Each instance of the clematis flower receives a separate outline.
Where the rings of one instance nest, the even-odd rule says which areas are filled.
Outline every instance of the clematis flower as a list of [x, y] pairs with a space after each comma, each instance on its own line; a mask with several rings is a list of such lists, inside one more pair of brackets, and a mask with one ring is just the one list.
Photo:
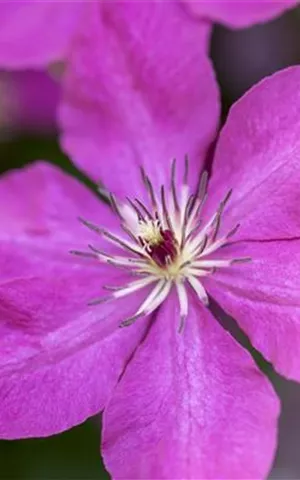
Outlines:
[[[8, 438], [50, 434], [71, 426], [104, 407], [103, 453], [106, 466], [114, 478], [260, 478], [266, 475], [274, 455], [278, 404], [274, 392], [251, 358], [218, 323], [209, 309], [209, 296], [215, 298], [226, 311], [232, 314], [278, 371], [290, 378], [299, 380], [298, 290], [299, 236], [298, 196], [299, 162], [298, 117], [300, 67], [294, 67], [270, 77], [254, 88], [233, 107], [218, 143], [208, 190], [205, 186], [206, 175], [202, 174], [198, 191], [191, 187], [199, 165], [178, 160], [150, 179], [144, 172], [140, 181], [118, 178], [107, 163], [105, 168], [117, 195], [111, 201], [115, 214], [82, 186], [53, 167], [37, 164], [22, 171], [9, 173], [1, 178], [0, 193], [8, 208], [2, 213], [0, 306], [4, 322], [1, 326], [1, 436]], [[157, 161], [143, 157], [145, 171]], [[73, 248], [74, 257], [63, 254], [68, 247]], [[128, 163], [128, 170], [134, 172], [138, 165]], [[164, 188], [157, 189], [157, 181], [163, 181]], [[131, 198], [127, 202], [122, 200], [124, 192]], [[76, 220], [77, 215], [84, 219], [81, 223]]]
[[[71, 1], [67, 0], [63, 1], [19, 0], [18, 2], [2, 1], [0, 5], [0, 67], [16, 69], [29, 68], [41, 68], [46, 67], [53, 63], [68, 62], [68, 58], [74, 47], [73, 43], [77, 36], [77, 32], [83, 27], [88, 31], [89, 23], [93, 21], [93, 15], [102, 8], [102, 4], [111, 3], [113, 8], [118, 8], [117, 2], [109, 2], [98, 0], [87, 2], [81, 0]], [[271, 1], [267, 0], [238, 0], [234, 1], [228, 0], [208, 1], [182, 0], [188, 11], [197, 17], [212, 22], [220, 22], [230, 27], [243, 27], [269, 20], [298, 4], [298, 0]]]
[[[86, 52], [93, 55], [89, 41], [94, 31], [86, 32], [80, 53], [81, 67], [69, 79], [72, 95], [66, 98], [62, 118], [65, 123], [64, 142], [77, 158], [83, 157], [85, 147], [89, 165], [112, 193], [110, 208], [99, 201], [87, 189], [54, 168], [39, 164], [3, 176], [0, 183], [0, 195], [7, 208], [1, 210], [1, 341], [0, 435], [5, 438], [49, 435], [67, 429], [104, 408], [102, 450], [107, 468], [114, 478], [260, 478], [266, 476], [274, 456], [278, 402], [271, 386], [249, 356], [219, 324], [210, 311], [210, 295], [235, 317], [257, 348], [285, 375], [298, 380], [298, 307], [299, 217], [297, 213], [299, 172], [299, 141], [298, 122], [300, 69], [296, 67], [282, 72], [259, 84], [233, 107], [218, 143], [208, 190], [203, 157], [213, 137], [217, 118], [217, 94], [204, 48], [197, 51], [197, 63], [192, 45], [201, 25], [187, 23], [175, 7], [163, 40], [169, 61], [177, 65], [175, 74], [167, 61], [158, 63], [161, 69], [142, 71], [137, 59], [151, 69], [151, 51], [140, 46], [158, 31], [137, 15], [134, 45], [130, 35], [116, 39], [112, 32], [107, 44], [107, 59], [102, 55], [100, 64], [94, 58], [93, 90], [87, 81]], [[102, 64], [116, 73], [102, 86]], [[131, 48], [130, 64], [119, 54], [120, 46]], [[165, 11], [162, 3], [156, 15], [157, 29]], [[178, 161], [172, 162], [167, 152], [172, 149]], [[141, 39], [139, 28], [150, 34]], [[130, 18], [132, 13], [126, 9], [123, 19]], [[189, 152], [189, 163], [180, 153]], [[122, 89], [114, 89], [122, 78]]]
[[[2, 176], [0, 194], [8, 207], [2, 211], [1, 268], [1, 346], [0, 433], [5, 438], [45, 435], [64, 430], [104, 407], [102, 451], [107, 468], [114, 478], [261, 478], [267, 474], [274, 454], [278, 403], [271, 386], [250, 357], [218, 323], [209, 309], [209, 296], [215, 298], [226, 311], [235, 317], [252, 341], [280, 372], [290, 378], [299, 380], [298, 287], [299, 244], [298, 185], [300, 172], [298, 119], [300, 67], [294, 67], [274, 75], [251, 90], [233, 107], [218, 142], [208, 191], [205, 172], [201, 177], [198, 190], [193, 189], [193, 180], [199, 170], [198, 162], [179, 160], [160, 169], [154, 158], [142, 157], [144, 171], [138, 182], [139, 166], [134, 162], [126, 164], [132, 180], [116, 175], [108, 163], [101, 163], [101, 175], [113, 185], [112, 209], [98, 201], [87, 189], [52, 167], [39, 164]], [[65, 256], [66, 248], [72, 248], [74, 256]]]
[[[198, 384], [197, 366], [209, 361], [196, 353], [204, 350], [203, 342], [195, 346], [196, 338], [205, 339], [196, 319], [207, 318], [208, 309], [203, 307], [212, 296], [225, 311], [236, 319], [253, 343], [281, 374], [299, 381], [298, 351], [299, 347], [297, 288], [293, 272], [299, 261], [299, 221], [297, 213], [297, 187], [299, 175], [298, 130], [298, 92], [299, 68], [289, 69], [261, 83], [234, 106], [217, 144], [206, 202], [202, 206], [205, 178], [200, 175], [212, 130], [207, 127], [214, 117], [212, 103], [204, 109], [205, 101], [211, 98], [207, 93], [195, 102], [192, 85], [197, 85], [196, 61], [192, 61], [192, 38], [184, 35], [174, 22], [163, 40], [165, 54], [153, 51], [151, 39], [160, 30], [160, 25], [145, 30], [150, 13], [133, 5], [106, 10], [106, 24], [94, 17], [94, 25], [80, 36], [67, 72], [65, 97], [60, 114], [63, 146], [75, 162], [104, 184], [116, 200], [112, 201], [125, 227], [135, 237], [126, 239], [147, 252], [148, 260], [136, 253], [137, 283], [107, 284], [117, 289], [110, 294], [108, 305], [137, 287], [152, 288], [128, 318], [125, 314], [122, 322], [133, 323], [128, 329], [136, 327], [152, 309], [156, 320], [145, 340], [133, 356], [104, 413], [103, 453], [108, 469], [115, 478], [260, 478], [266, 475], [274, 448], [274, 424], [277, 412], [274, 398], [268, 389], [268, 411], [255, 424], [271, 435], [248, 447], [252, 459], [230, 453], [225, 447], [238, 451], [235, 434], [219, 432], [227, 423], [214, 416], [210, 425], [218, 426], [218, 433], [207, 430], [204, 442], [201, 436], [207, 427], [204, 411], [219, 411], [216, 406], [204, 406], [196, 392], [205, 391], [205, 397], [213, 398], [204, 379], [213, 375], [203, 371]], [[254, 404], [245, 406], [244, 414], [235, 403], [235, 420], [229, 420], [235, 431], [242, 432], [243, 428], [233, 424], [248, 411], [247, 418], [252, 426]], [[174, 76], [172, 64], [180, 66], [190, 74], [183, 79]], [[185, 39], [186, 56], [177, 46], [174, 54], [173, 38]], [[190, 175], [187, 183], [183, 157], [188, 151], [190, 159]], [[131, 253], [123, 251], [121, 260], [134, 269]], [[105, 55], [97, 42], [97, 32], [107, 39]], [[102, 262], [109, 252], [92, 244]], [[140, 269], [147, 271], [146, 281], [157, 280], [145, 286], [139, 277]], [[200, 188], [196, 205], [187, 192], [195, 193], [197, 182]], [[267, 384], [255, 387], [255, 394], [266, 392]], [[189, 218], [191, 204], [200, 224]], [[170, 150], [178, 160], [172, 172]], [[134, 203], [129, 220], [127, 196]], [[254, 406], [264, 409], [265, 402], [262, 397]], [[114, 31], [112, 25], [124, 25], [124, 31]], [[241, 376], [236, 372], [230, 375], [230, 383]], [[255, 439], [254, 429], [243, 437]], [[203, 87], [206, 70], [199, 71]], [[215, 346], [214, 355], [219, 355], [223, 348]], [[136, 18], [134, 31], [129, 26], [132, 18]], [[178, 329], [187, 342], [182, 346]], [[106, 257], [109, 264], [120, 259]], [[219, 379], [218, 369], [209, 370]], [[252, 362], [250, 369], [260, 377]], [[193, 237], [192, 250], [186, 243]], [[198, 106], [202, 105], [201, 113], [195, 115]], [[209, 327], [214, 323], [209, 312]], [[138, 166], [143, 166], [143, 180]], [[108, 301], [104, 294], [98, 301]], [[219, 406], [224, 413], [229, 407]], [[150, 222], [143, 226], [143, 217]], [[130, 298], [136, 298], [140, 288]], [[97, 231], [96, 225], [86, 224]], [[245, 391], [241, 384], [236, 390]]]
[[[111, 206], [102, 203], [85, 187], [55, 168], [41, 163], [2, 176], [0, 183], [1, 210], [0, 257], [0, 436], [6, 438], [52, 435], [83, 421], [103, 409], [102, 454], [112, 478], [258, 478], [266, 476], [275, 453], [278, 403], [274, 390], [249, 355], [219, 324], [210, 310], [210, 296], [235, 317], [255, 345], [282, 375], [299, 380], [298, 286], [299, 242], [298, 188], [299, 178], [299, 67], [290, 68], [260, 83], [234, 106], [218, 141], [210, 181], [204, 169], [206, 153], [216, 134], [218, 111], [217, 90], [206, 54], [208, 25], [191, 21], [175, 3], [157, 3], [150, 23], [148, 5], [131, 4], [106, 9], [106, 23], [95, 17], [91, 28], [82, 33], [69, 69], [64, 103], [61, 113], [64, 145], [73, 158], [103, 183]], [[100, 51], [96, 33], [106, 38], [105, 55]], [[164, 50], [153, 42], [159, 31]], [[113, 27], [122, 24], [122, 31]]]

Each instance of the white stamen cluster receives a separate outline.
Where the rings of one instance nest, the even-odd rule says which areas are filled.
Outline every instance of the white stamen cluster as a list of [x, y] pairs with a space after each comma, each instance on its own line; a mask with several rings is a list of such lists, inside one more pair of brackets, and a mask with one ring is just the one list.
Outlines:
[[190, 193], [188, 185], [188, 162], [186, 158], [184, 175], [179, 189], [176, 183], [176, 161], [172, 165], [171, 183], [168, 189], [162, 186], [159, 193], [155, 192], [151, 182], [142, 169], [142, 178], [150, 199], [148, 207], [139, 200], [128, 200], [129, 208], [118, 204], [114, 197], [110, 196], [112, 208], [119, 217], [124, 236], [115, 235], [82, 219], [83, 224], [120, 248], [120, 255], [111, 255], [89, 245], [91, 252], [72, 251], [77, 255], [92, 256], [98, 260], [110, 264], [114, 267], [126, 269], [129, 275], [138, 275], [138, 279], [120, 287], [109, 286], [105, 287], [111, 294], [91, 301], [90, 306], [129, 295], [152, 284], [153, 285], [145, 299], [133, 316], [123, 321], [121, 326], [128, 326], [138, 318], [154, 312], [167, 297], [172, 287], [175, 286], [177, 292], [180, 310], [179, 332], [183, 327], [188, 311], [188, 297], [187, 290], [190, 286], [200, 301], [207, 306], [209, 302], [208, 296], [200, 279], [211, 274], [218, 268], [228, 267], [235, 263], [249, 261], [249, 258], [221, 259], [212, 258], [211, 254], [227, 243], [229, 238], [238, 230], [238, 224], [226, 235], [219, 235], [221, 218], [225, 207], [231, 195], [231, 190], [227, 194], [212, 217], [203, 225], [200, 216], [207, 194], [207, 172], [202, 174], [197, 194]]

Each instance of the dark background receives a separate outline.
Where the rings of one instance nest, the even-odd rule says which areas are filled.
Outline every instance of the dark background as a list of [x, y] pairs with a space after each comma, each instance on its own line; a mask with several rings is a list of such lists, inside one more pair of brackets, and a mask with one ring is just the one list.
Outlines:
[[[211, 48], [211, 55], [214, 63], [222, 93], [224, 121], [231, 104], [261, 78], [289, 65], [300, 64], [300, 9], [295, 9], [274, 21], [242, 31], [231, 31], [219, 26], [214, 27]], [[50, 438], [0, 442], [0, 479], [32, 480], [55, 479], [105, 479], [109, 478], [100, 462], [99, 448], [100, 438], [100, 418], [92, 418], [84, 424], [64, 433]], [[18, 105], [10, 101], [9, 94], [20, 85], [24, 85], [24, 78], [11, 79], [9, 75], [0, 73], [0, 165], [2, 170], [20, 166], [35, 159], [46, 158], [70, 170], [71, 166], [59, 149], [55, 127], [54, 114], [57, 95], [55, 84], [50, 78], [44, 83], [37, 78], [36, 84], [29, 93], [21, 93], [27, 98]], [[282, 401], [282, 412], [279, 431], [279, 446], [274, 466], [270, 478], [285, 479], [300, 479], [300, 417], [299, 413], [300, 399], [300, 386], [282, 379], [269, 369], [269, 374]], [[46, 96], [49, 104], [43, 109], [33, 113], [35, 105], [42, 106]], [[32, 73], [28, 72], [29, 80]]]

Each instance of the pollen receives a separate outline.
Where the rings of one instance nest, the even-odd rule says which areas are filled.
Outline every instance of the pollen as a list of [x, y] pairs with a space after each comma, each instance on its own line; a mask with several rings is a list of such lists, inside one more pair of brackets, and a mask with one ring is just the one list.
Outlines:
[[[94, 305], [129, 295], [146, 287], [150, 289], [144, 301], [131, 318], [124, 320], [120, 326], [128, 326], [141, 317], [154, 312], [165, 300], [174, 287], [178, 297], [180, 315], [178, 331], [182, 331], [188, 312], [188, 291], [192, 290], [200, 302], [208, 307], [209, 299], [202, 280], [221, 268], [228, 268], [236, 264], [251, 261], [249, 257], [225, 259], [218, 257], [218, 250], [225, 246], [240, 226], [235, 224], [227, 234], [220, 234], [221, 220], [232, 192], [227, 193], [212, 216], [204, 222], [201, 214], [207, 195], [207, 173], [203, 171], [197, 192], [190, 192], [188, 181], [188, 162], [186, 158], [184, 175], [180, 181], [176, 177], [176, 160], [172, 165], [170, 186], [162, 185], [159, 192], [155, 191], [150, 179], [142, 169], [142, 178], [150, 200], [146, 205], [138, 199], [128, 199], [129, 206], [120, 203], [110, 194], [111, 205], [115, 213], [119, 218], [122, 234], [116, 235], [81, 218], [83, 224], [119, 248], [119, 255], [110, 255], [90, 245], [90, 252], [72, 251], [77, 255], [92, 257], [98, 261], [110, 264], [112, 268], [121, 268], [127, 270], [128, 278], [132, 275], [140, 278], [120, 287], [109, 286], [105, 288], [113, 293], [91, 301], [89, 305]], [[132, 223], [132, 213], [135, 219]]]
[[141, 221], [139, 223], [139, 236], [145, 244], [147, 244], [150, 246], [155, 246], [160, 244], [163, 242], [163, 238], [160, 224], [158, 220], [154, 221], [150, 220], [146, 220], [145, 222]]

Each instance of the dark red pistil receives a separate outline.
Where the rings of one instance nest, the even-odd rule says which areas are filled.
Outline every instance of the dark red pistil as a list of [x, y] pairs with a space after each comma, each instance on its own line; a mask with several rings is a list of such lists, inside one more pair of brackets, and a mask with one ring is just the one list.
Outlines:
[[160, 243], [153, 245], [148, 245], [147, 248], [148, 252], [153, 260], [161, 267], [165, 267], [169, 261], [173, 261], [176, 256], [177, 252], [177, 243], [173, 233], [171, 230], [161, 230], [162, 241]]

